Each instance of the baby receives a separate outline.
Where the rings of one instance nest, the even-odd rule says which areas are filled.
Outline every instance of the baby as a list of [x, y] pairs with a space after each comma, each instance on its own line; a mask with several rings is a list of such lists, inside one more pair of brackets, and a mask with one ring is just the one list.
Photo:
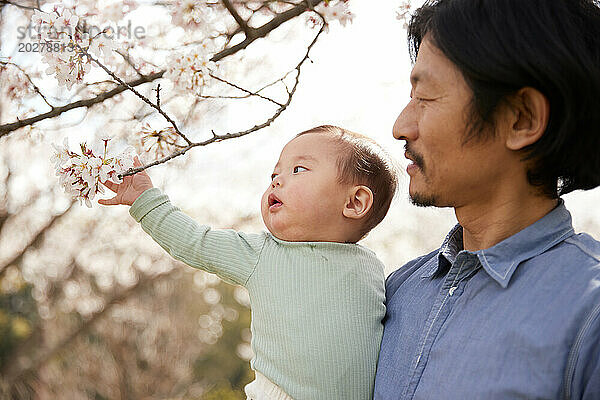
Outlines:
[[149, 176], [144, 172], [126, 177], [121, 185], [109, 181], [104, 184], [117, 194], [114, 198], [98, 202], [105, 205], [131, 204], [130, 213], [148, 234], [176, 259], [215, 274], [229, 282], [243, 286], [249, 291], [252, 317], [251, 323], [253, 358], [250, 365], [257, 377], [245, 387], [246, 397], [253, 400], [275, 399], [280, 400], [363, 400], [372, 399], [377, 360], [383, 331], [382, 319], [385, 313], [384, 276], [383, 266], [373, 252], [356, 243], [385, 217], [396, 189], [397, 179], [391, 162], [383, 150], [371, 139], [334, 126], [320, 126], [299, 134], [284, 147], [261, 202], [262, 218], [269, 232], [249, 234], [227, 230], [215, 230], [195, 222], [170, 203], [168, 197], [152, 186]]

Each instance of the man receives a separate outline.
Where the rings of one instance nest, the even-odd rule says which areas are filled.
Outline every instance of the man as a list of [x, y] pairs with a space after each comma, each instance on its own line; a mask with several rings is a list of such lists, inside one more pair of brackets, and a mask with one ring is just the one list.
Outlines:
[[592, 189], [600, 184], [600, 10], [596, 0], [432, 0], [415, 13], [409, 27], [409, 42], [415, 63], [411, 76], [411, 100], [395, 122], [393, 136], [406, 142], [411, 201], [420, 206], [453, 207], [458, 221], [440, 248], [405, 265], [390, 275], [386, 281], [387, 311], [375, 387], [375, 399], [600, 399], [600, 243], [585, 234], [574, 234], [570, 215], [559, 196], [578, 189]]

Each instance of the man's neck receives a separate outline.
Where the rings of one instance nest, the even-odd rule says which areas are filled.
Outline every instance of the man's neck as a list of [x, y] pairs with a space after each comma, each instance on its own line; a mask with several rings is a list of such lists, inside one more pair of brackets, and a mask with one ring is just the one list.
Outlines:
[[488, 248], [515, 234], [540, 219], [557, 206], [559, 200], [546, 197], [530, 195], [531, 196], [511, 196], [492, 202], [473, 204], [455, 208], [456, 217], [463, 229], [463, 245], [465, 250], [474, 251]]

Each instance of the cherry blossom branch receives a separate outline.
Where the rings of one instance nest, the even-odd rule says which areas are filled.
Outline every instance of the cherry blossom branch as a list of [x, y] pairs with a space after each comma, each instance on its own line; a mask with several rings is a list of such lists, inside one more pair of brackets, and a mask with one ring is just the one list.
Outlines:
[[[56, 117], [69, 110], [81, 107], [88, 107], [100, 103], [121, 93], [131, 87], [135, 87], [144, 83], [148, 83], [160, 78], [164, 75], [165, 70], [145, 75], [124, 85], [120, 85], [109, 91], [92, 98], [84, 100], [79, 100], [61, 107], [56, 107], [50, 111], [36, 116], [16, 121], [16, 122], [0, 125], [0, 138], [16, 130], [33, 124], [43, 120]], [[255, 35], [251, 37], [247, 37], [241, 42], [231, 47], [225, 49], [212, 56], [211, 61], [215, 62], [234, 54], [247, 47], [256, 40], [264, 37], [284, 23], [300, 15], [306, 11], [309, 6], [315, 6], [324, 0], [305, 0], [291, 8], [278, 14], [268, 22], [258, 28], [254, 28]]]
[[38, 2], [38, 7], [27, 6], [11, 2], [12, 1], [4, 0], [0, 0], [0, 8], [4, 5], [12, 5], [19, 8], [31, 10], [39, 9], [39, 4]]
[[75, 43], [79, 50], [86, 54], [90, 59], [98, 65], [115, 80], [132, 92], [141, 99], [153, 108], [154, 108], [172, 125], [178, 135], [184, 139], [188, 144], [192, 143], [179, 129], [174, 121], [170, 117], [167, 113], [165, 113], [159, 105], [155, 104], [148, 99], [132, 87], [122, 80], [115, 74], [91, 55], [82, 48], [79, 44]]
[[282, 24], [300, 15], [306, 11], [308, 7], [315, 6], [324, 0], [307, 0], [300, 3], [294, 7], [278, 14], [270, 21], [258, 28], [253, 29], [255, 34], [253, 37], [246, 37], [246, 39], [238, 44], [224, 50], [220, 52], [211, 59], [211, 61], [217, 61], [229, 55], [234, 54], [240, 50], [245, 48], [257, 39], [264, 37], [269, 33], [274, 30]]
[[[1, 137], [23, 127], [28, 126], [43, 120], [56, 117], [67, 111], [82, 107], [88, 107], [100, 103], [121, 93], [128, 90], [127, 86], [120, 85], [115, 88], [90, 99], [83, 100], [79, 100], [61, 107], [56, 107], [51, 111], [32, 117], [15, 122], [2, 125], [0, 125], [0, 137]], [[160, 72], [148, 74], [127, 84], [130, 86], [135, 87], [145, 83], [151, 82], [163, 76], [166, 71], [160, 71]]]
[[127, 63], [127, 64], [131, 66], [134, 71], [136, 72], [139, 77], [142, 77], [143, 75], [140, 71], [140, 70], [135, 67], [135, 65], [131, 59], [128, 54], [123, 53], [122, 51], [116, 50], [115, 50]]
[[[211, 77], [216, 80], [222, 82], [239, 90], [245, 92], [248, 96], [245, 97], [255, 96], [271, 102], [281, 107], [283, 104], [272, 99], [268, 97], [260, 95], [259, 91], [255, 92], [250, 91], [228, 81], [213, 74], [210, 74]], [[205, 96], [201, 96], [199, 97], [208, 98]]]
[[307, 60], [310, 60], [309, 55], [312, 48], [315, 44], [325, 28], [325, 24], [323, 24], [320, 29], [311, 42], [308, 47], [305, 55], [293, 70], [297, 72], [294, 84], [291, 90], [287, 88], [288, 96], [288, 100], [278, 108], [271, 117], [264, 122], [246, 130], [238, 132], [219, 135], [212, 131], [213, 135], [210, 139], [200, 142], [190, 144], [183, 148], [167, 156], [137, 168], [131, 168], [119, 176], [120, 180], [123, 176], [133, 175], [146, 169], [156, 165], [162, 164], [179, 156], [184, 154], [191, 149], [195, 147], [205, 146], [215, 142], [241, 137], [269, 126], [290, 104], [293, 96], [298, 86], [302, 67]]
[[226, 8], [244, 32], [247, 38], [251, 37], [255, 34], [254, 29], [250, 27], [247, 23], [239, 14], [235, 8], [229, 0], [222, 0], [222, 2]]
[[41, 92], [38, 87], [34, 84], [30, 76], [18, 65], [12, 62], [8, 62], [0, 61], [0, 65], [4, 66], [9, 65], [11, 65], [15, 67], [24, 74], [27, 79], [34, 89], [36, 93], [40, 95], [46, 104], [52, 108], [50, 109], [52, 109], [56, 108], [51, 104], [50, 104], [46, 98]]

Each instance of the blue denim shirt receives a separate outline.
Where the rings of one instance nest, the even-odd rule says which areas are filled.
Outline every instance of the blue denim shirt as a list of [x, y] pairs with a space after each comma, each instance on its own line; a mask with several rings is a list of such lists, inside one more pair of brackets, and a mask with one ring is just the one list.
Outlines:
[[440, 249], [410, 262], [390, 275], [386, 283], [387, 311], [375, 385], [375, 399], [458, 399], [463, 400], [486, 399], [600, 399], [600, 243], [587, 234], [574, 234], [570, 214], [562, 201], [555, 209], [532, 225], [490, 248], [473, 252], [462, 250], [462, 228], [459, 224], [450, 232]]

